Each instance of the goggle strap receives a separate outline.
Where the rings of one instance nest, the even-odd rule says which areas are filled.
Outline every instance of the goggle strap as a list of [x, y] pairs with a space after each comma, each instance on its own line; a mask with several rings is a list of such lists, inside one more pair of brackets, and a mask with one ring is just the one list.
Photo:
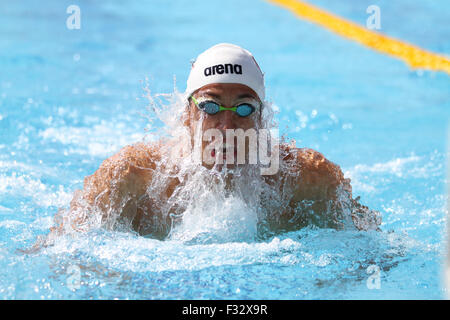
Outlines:
[[193, 97], [195, 96], [191, 96], [192, 99], [197, 106], [199, 105], [198, 101]]

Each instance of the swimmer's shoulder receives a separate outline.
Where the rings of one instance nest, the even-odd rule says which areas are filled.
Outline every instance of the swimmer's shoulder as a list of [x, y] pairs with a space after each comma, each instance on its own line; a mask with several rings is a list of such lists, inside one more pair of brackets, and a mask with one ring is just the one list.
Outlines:
[[84, 181], [85, 189], [100, 190], [109, 188], [110, 182], [125, 179], [137, 181], [139, 177], [146, 181], [151, 177], [152, 172], [155, 168], [159, 158], [158, 148], [159, 144], [158, 142], [146, 143], [148, 142], [138, 142], [124, 147], [116, 153], [102, 162], [100, 166], [92, 175], [85, 177]]
[[298, 148], [291, 145], [284, 144], [280, 146], [280, 153], [283, 160], [287, 163], [290, 168], [298, 173], [304, 183], [316, 185], [320, 185], [335, 186], [344, 181], [344, 176], [340, 167], [326, 158], [322, 153], [310, 148]]
[[159, 150], [160, 146], [160, 142], [136, 142], [138, 143], [131, 144], [124, 147], [118, 152], [111, 157], [107, 159], [102, 163], [101, 167], [106, 167], [110, 166], [119, 167], [128, 167], [149, 168], [154, 168], [156, 163], [160, 160], [160, 155]]
[[291, 163], [292, 164], [306, 165], [312, 168], [318, 168], [324, 165], [330, 165], [331, 163], [323, 154], [313, 149], [309, 148], [299, 148], [292, 145], [286, 144], [280, 144], [280, 153], [283, 160]]

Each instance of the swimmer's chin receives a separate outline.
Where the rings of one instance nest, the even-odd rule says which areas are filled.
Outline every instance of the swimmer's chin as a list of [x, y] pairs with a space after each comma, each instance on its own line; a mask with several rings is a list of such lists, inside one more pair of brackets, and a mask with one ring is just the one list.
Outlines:
[[[215, 169], [220, 172], [223, 168], [232, 169], [244, 166], [246, 164], [238, 163], [237, 155], [237, 149], [231, 150], [235, 154], [227, 155], [226, 150], [216, 155], [216, 150], [212, 149], [210, 154], [207, 155], [210, 157], [204, 157], [202, 161], [202, 165], [208, 169]], [[227, 156], [230, 156], [230, 159], [227, 159]]]
[[204, 167], [208, 169], [208, 170], [212, 170], [221, 172], [224, 168], [229, 169], [233, 169], [238, 167], [240, 166], [234, 163], [214, 163], [212, 164], [204, 162], [202, 164], [203, 168]]
[[241, 164], [237, 164], [237, 163], [236, 159], [235, 162], [231, 163], [226, 163], [228, 162], [224, 161], [221, 163], [212, 163], [214, 164], [202, 162], [202, 166], [209, 170], [216, 172], [230, 171], [228, 172], [231, 173], [233, 172], [233, 170], [242, 168], [244, 167], [255, 166], [257, 165]]

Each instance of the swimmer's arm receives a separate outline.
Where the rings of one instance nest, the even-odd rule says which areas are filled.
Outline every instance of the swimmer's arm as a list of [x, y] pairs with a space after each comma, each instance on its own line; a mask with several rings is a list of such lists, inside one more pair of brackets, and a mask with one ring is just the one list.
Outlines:
[[306, 199], [317, 202], [316, 210], [318, 215], [321, 215], [331, 211], [337, 212], [344, 220], [350, 213], [352, 222], [357, 229], [361, 230], [376, 229], [381, 222], [381, 216], [378, 212], [371, 210], [367, 207], [359, 204], [359, 197], [355, 199], [352, 198], [352, 188], [350, 183], [350, 179], [346, 179], [340, 167], [328, 160], [320, 153], [314, 150], [306, 148], [299, 149], [295, 147], [288, 156], [292, 157], [299, 174], [296, 180], [297, 187], [293, 198], [294, 204]]
[[68, 214], [61, 212], [55, 216], [56, 226], [50, 230], [54, 233], [62, 233], [65, 226], [70, 223], [70, 228], [81, 232], [89, 227], [84, 224], [86, 224], [92, 214], [98, 214], [102, 221], [107, 221], [111, 215], [116, 214], [121, 217], [127, 217], [132, 220], [137, 217], [137, 201], [141, 196], [145, 194], [147, 185], [151, 179], [152, 173], [155, 167], [155, 149], [143, 144], [138, 144], [125, 147], [119, 152], [113, 156], [105, 160], [94, 174], [85, 178], [83, 189], [75, 191], [74, 196], [71, 202]]

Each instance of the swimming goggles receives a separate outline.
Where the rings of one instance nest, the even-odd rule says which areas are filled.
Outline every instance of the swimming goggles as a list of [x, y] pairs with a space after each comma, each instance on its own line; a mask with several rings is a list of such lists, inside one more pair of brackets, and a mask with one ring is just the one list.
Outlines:
[[232, 107], [225, 107], [220, 105], [212, 100], [207, 100], [199, 102], [192, 96], [191, 97], [198, 108], [203, 111], [210, 115], [214, 115], [221, 111], [228, 110], [235, 112], [238, 116], [242, 117], [246, 117], [252, 114], [257, 108], [253, 105], [249, 103], [242, 103], [236, 106]]

